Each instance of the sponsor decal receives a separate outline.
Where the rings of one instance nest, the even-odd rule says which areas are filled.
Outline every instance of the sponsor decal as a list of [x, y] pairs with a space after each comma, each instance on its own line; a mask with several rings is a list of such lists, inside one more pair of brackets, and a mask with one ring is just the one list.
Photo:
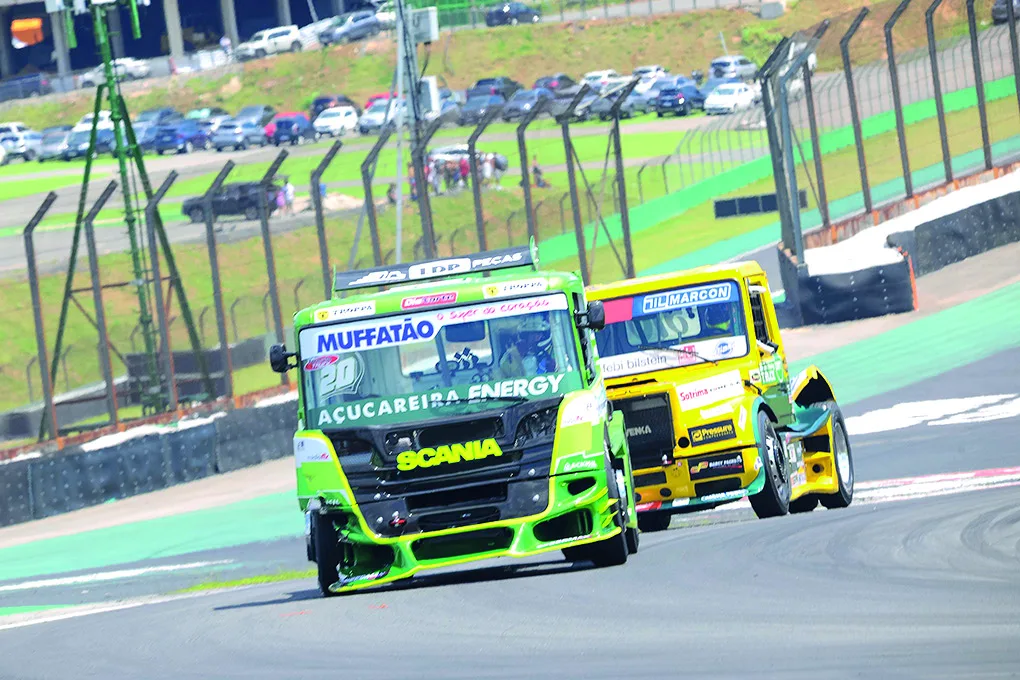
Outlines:
[[471, 258], [455, 258], [457, 259], [439, 260], [411, 266], [408, 269], [408, 274], [411, 279], [416, 279], [431, 278], [439, 276], [447, 276], [460, 273], [465, 273], [471, 270]]
[[806, 485], [807, 482], [806, 477], [806, 473], [802, 470], [801, 470], [791, 476], [791, 486], [795, 488], [801, 486]]
[[395, 397], [369, 399], [311, 410], [308, 420], [317, 428], [346, 426], [365, 421], [373, 421], [369, 424], [406, 420], [409, 414], [465, 403], [483, 403], [488, 399], [515, 397], [529, 398], [571, 391], [579, 387], [579, 379], [571, 373], [571, 379], [564, 381], [568, 374], [563, 373], [534, 377], [456, 386], [446, 389]]
[[598, 463], [594, 460], [582, 460], [584, 461], [567, 462], [564, 467], [564, 472], [571, 472], [583, 470], [594, 470], [598, 468]]
[[644, 426], [632, 427], [626, 428], [626, 434], [627, 438], [632, 437], [648, 435], [652, 434], [652, 429], [650, 425], [642, 425]]
[[405, 280], [407, 277], [402, 271], [396, 270], [385, 270], [381, 271], [370, 272], [348, 284], [350, 286], [363, 286], [372, 284], [383, 285]]
[[741, 452], [732, 453], [689, 459], [689, 465], [690, 477], [692, 481], [728, 475], [741, 474], [745, 471]]
[[716, 347], [716, 352], [719, 356], [723, 357], [727, 357], [734, 352], [734, 346], [732, 342], [727, 340], [722, 340], [724, 341], [719, 341]]
[[492, 456], [498, 457], [504, 455], [495, 439], [490, 438], [459, 444], [445, 445], [433, 448], [424, 448], [417, 451], [406, 451], [397, 455], [397, 469], [403, 471], [408, 471], [420, 468], [427, 468], [447, 464], [454, 464], [466, 461], [480, 460]]
[[694, 307], [703, 305], [734, 301], [736, 297], [736, 286], [731, 281], [702, 286], [691, 287], [641, 296], [634, 299], [634, 315], [646, 315], [674, 309]]
[[[319, 378], [319, 396], [323, 399], [336, 395], [351, 394], [356, 394], [364, 376], [364, 364], [359, 354], [355, 353], [336, 358], [339, 359], [322, 368]], [[318, 360], [313, 358], [309, 363]]]
[[690, 498], [679, 498], [672, 501], [672, 507], [676, 508], [688, 506], [690, 502]]
[[636, 512], [642, 512], [656, 510], [660, 509], [662, 505], [662, 501], [653, 501], [651, 502], [641, 503], [636, 505]]
[[700, 426], [689, 428], [688, 433], [693, 446], [705, 445], [736, 438], [736, 433], [733, 420], [726, 420], [707, 424]]
[[298, 468], [305, 463], [316, 463], [327, 462], [331, 460], [331, 455], [325, 443], [316, 439], [301, 438], [294, 438], [294, 447], [295, 463]]
[[739, 370], [731, 371], [692, 382], [677, 386], [676, 390], [679, 398], [681, 410], [686, 411], [716, 403], [725, 399], [741, 396], [743, 392], [743, 384]]
[[785, 371], [782, 359], [777, 356], [774, 356], [760, 363], [760, 380], [756, 381], [765, 384], [773, 384], [781, 382], [785, 377]]
[[716, 502], [734, 500], [745, 497], [748, 494], [746, 490], [741, 489], [733, 491], [711, 494], [704, 496], [699, 499], [702, 502]]
[[455, 303], [458, 297], [458, 292], [446, 292], [442, 293], [420, 295], [403, 298], [401, 302], [401, 310], [409, 310], [426, 307]]
[[739, 335], [722, 339], [716, 339], [661, 348], [649, 349], [600, 358], [600, 363], [605, 377], [609, 378], [683, 367], [701, 363], [698, 355], [717, 361], [747, 354], [747, 339]]
[[318, 334], [315, 354], [360, 349], [369, 349], [392, 345], [407, 344], [432, 339], [437, 329], [431, 321], [424, 319], [413, 322], [409, 319], [346, 330], [327, 331]]
[[761, 383], [761, 371], [758, 369], [753, 369], [749, 371], [749, 381], [755, 383]]
[[738, 425], [741, 430], [744, 430], [747, 422], [747, 418], [748, 414], [746, 407], [743, 405], [741, 405], [739, 418], [738, 419]]
[[753, 470], [757, 473], [762, 467], [762, 461], [760, 455], [754, 454], [755, 459], [754, 461]]
[[374, 300], [366, 302], [356, 303], [334, 306], [322, 309], [316, 310], [314, 317], [316, 322], [321, 322], [341, 320], [356, 318], [373, 315], [376, 311], [376, 304]]
[[547, 290], [547, 281], [543, 279], [527, 279], [527, 280], [504, 282], [491, 284], [483, 286], [483, 295], [486, 299], [526, 294], [530, 293], [543, 292]]
[[340, 358], [338, 355], [321, 355], [304, 363], [304, 371], [314, 371], [322, 369], [337, 363]]

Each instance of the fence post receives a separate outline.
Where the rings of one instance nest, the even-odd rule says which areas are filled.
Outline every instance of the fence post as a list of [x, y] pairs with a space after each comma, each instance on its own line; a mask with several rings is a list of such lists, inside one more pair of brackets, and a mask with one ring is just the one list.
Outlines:
[[106, 384], [106, 403], [112, 426], [119, 428], [119, 421], [116, 388], [113, 377], [108, 332], [106, 322], [94, 228], [94, 220], [118, 186], [116, 181], [111, 181], [106, 187], [86, 216], [84, 224], [96, 318], [96, 325], [99, 336], [99, 357], [104, 380]]
[[294, 304], [295, 313], [301, 309], [299, 298], [299, 292], [303, 285], [306, 283], [307, 277], [301, 279], [295, 286], [293, 290], [293, 294]]
[[[218, 333], [221, 358], [224, 373], [225, 397], [233, 398], [233, 382], [231, 356], [229, 342], [227, 338], [225, 324], [220, 323], [222, 316], [223, 302], [216, 241], [214, 230], [214, 216], [212, 204], [213, 197], [234, 167], [233, 161], [227, 161], [210, 186], [203, 199], [203, 208], [205, 215], [207, 248], [209, 253], [211, 281], [213, 289], [214, 304], [217, 309]], [[214, 389], [210, 394], [210, 399], [215, 399], [216, 394]], [[264, 200], [264, 197], [260, 201], [260, 206]]]
[[1020, 107], [1020, 50], [1017, 43], [1016, 12], [1012, 2], [1006, 2], [1007, 10], [1008, 25], [1010, 36], [1010, 47], [1014, 80], [1017, 93], [1018, 107]]
[[516, 129], [517, 142], [521, 165], [521, 185], [524, 199], [528, 237], [537, 239], [534, 216], [525, 136], [527, 127], [532, 123], [539, 114], [546, 110], [549, 100], [544, 98], [539, 98], [530, 110], [522, 116], [521, 122]]
[[559, 206], [561, 221], [561, 234], [566, 232], [565, 210], [564, 201], [570, 197], [570, 192], [566, 192], [559, 198]]
[[868, 7], [862, 7], [846, 32], [840, 39], [840, 48], [847, 85], [851, 117], [852, 128], [854, 133], [865, 211], [869, 213], [873, 211], [873, 206], [862, 133], [860, 117], [849, 51], [849, 44], [862, 23], [869, 13]]
[[488, 250], [484, 221], [481, 193], [481, 176], [479, 172], [476, 145], [477, 141], [488, 126], [502, 110], [502, 106], [495, 106], [488, 109], [478, 124], [472, 132], [468, 139], [468, 150], [476, 229], [479, 251], [484, 252]]
[[975, 10], [974, 5], [976, 0], [966, 0], [966, 4], [970, 42], [975, 78], [975, 85], [982, 141], [985, 169], [989, 171], [992, 167], [992, 160], [989, 136], [984, 85], [982, 73], [980, 51], [978, 42]]
[[[277, 343], [283, 343], [285, 339], [275, 263], [275, 257], [269, 225], [269, 213], [267, 192], [279, 168], [288, 156], [288, 151], [282, 150], [270, 165], [260, 182], [259, 206], [262, 237], [268, 278], [269, 291], [271, 295], [272, 310]], [[225, 322], [221, 299], [217, 311], [217, 323], [224, 328], [223, 334], [225, 338]], [[289, 385], [289, 372], [283, 372], [280, 379], [282, 385]]]
[[579, 103], [588, 94], [590, 87], [583, 83], [580, 89], [557, 119], [561, 127], [561, 134], [565, 151], [567, 173], [569, 190], [571, 201], [582, 280], [585, 285], [590, 284], [583, 227], [573, 159], [573, 147], [569, 130], [570, 121]]
[[[382, 266], [381, 244], [372, 188], [372, 182], [378, 157], [390, 136], [395, 130], [394, 124], [390, 121], [380, 129], [378, 138], [361, 165], [361, 170], [363, 189], [365, 196], [364, 210], [369, 222], [369, 228], [375, 266]], [[397, 181], [401, 181], [401, 169], [397, 167]], [[421, 179], [416, 177], [416, 181], [420, 187]], [[329, 287], [332, 292], [332, 280]]]
[[[948, 135], [939, 69], [933, 21], [935, 12], [944, 0], [934, 0], [925, 12], [925, 18], [929, 58], [932, 74], [937, 121], [939, 127], [941, 148], [945, 180], [948, 184], [953, 181], [953, 175], [950, 151], [948, 141]], [[1012, 5], [1010, 1], [1009, 6], [1012, 12]], [[1019, 72], [1016, 78], [1020, 78]]]
[[[806, 100], [816, 177], [818, 188], [818, 204], [823, 226], [827, 227], [831, 224], [826, 191], [816, 112], [814, 102], [814, 95], [811, 80], [811, 71], [806, 61], [802, 68], [802, 79], [804, 83]], [[795, 200], [799, 201], [799, 196]]]
[[26, 383], [28, 391], [29, 403], [34, 403], [35, 399], [32, 381], [31, 378], [32, 368], [38, 364], [38, 356], [33, 356], [26, 365], [25, 372]]
[[636, 175], [636, 178], [639, 195], [639, 204], [643, 205], [645, 202], [643, 191], [642, 177], [642, 173], [646, 170], [647, 166], [647, 161], [640, 166]]
[[[777, 198], [777, 205], [780, 218], [782, 239], [787, 245], [792, 236], [786, 183], [780, 179], [784, 177], [782, 145], [776, 125], [774, 78], [774, 69], [789, 49], [789, 40], [784, 38], [776, 47], [759, 70], [757, 79], [762, 82], [762, 102], [768, 142]], [[703, 131], [699, 131], [698, 135], [703, 135]]]
[[328, 243], [326, 238], [321, 187], [321, 177], [343, 146], [342, 142], [337, 139], [333, 144], [314, 171], [310, 175], [310, 186], [312, 202], [314, 208], [323, 283], [324, 287], [324, 300], [330, 299], [332, 295], [332, 278], [329, 264]]
[[[152, 275], [156, 291], [155, 300], [163, 357], [163, 366], [167, 379], [170, 411], [177, 411], [179, 404], [179, 398], [175, 375], [173, 354], [166, 309], [163, 300], [161, 267], [155, 225], [158, 218], [158, 206], [178, 177], [178, 173], [172, 169], [167, 177], [148, 202], [145, 209], [146, 227], [150, 253]], [[210, 395], [214, 395], [214, 387], [207, 370], [204, 352], [198, 352], [196, 359]]]
[[896, 23], [910, 4], [911, 0], [901, 0], [884, 25], [884, 32], [891, 86], [896, 126], [906, 197], [909, 198], [913, 196], [913, 190], [912, 177], [905, 133], [905, 125], [902, 110], [902, 101], [895, 55], [894, 41], [892, 32]]
[[[41, 298], [34, 245], [34, 231], [57, 198], [57, 193], [50, 191], [25, 228], [23, 233], [30, 291], [34, 320], [37, 348], [37, 356], [32, 359], [38, 362], [44, 406], [40, 436], [41, 442], [48, 429], [51, 438], [57, 439], [58, 430], [53, 393], [53, 386], [51, 378], [44, 326]], [[31, 391], [31, 380], [27, 381]]]
[[235, 343], [239, 341], [239, 336], [236, 315], [236, 308], [242, 299], [242, 297], [237, 297], [231, 304], [229, 310], [234, 338]]
[[667, 155], [659, 162], [660, 168], [662, 175], [664, 187], [664, 195], [668, 195], [670, 193], [668, 183], [668, 179], [667, 175], [666, 166], [672, 156]]
[[200, 311], [199, 318], [199, 329], [201, 341], [204, 347], [206, 338], [205, 329], [205, 314], [209, 311], [210, 307], [206, 306]]
[[427, 145], [442, 124], [442, 119], [437, 117], [426, 128], [421, 134], [416, 145], [412, 150], [412, 157], [415, 169], [416, 181], [418, 188], [418, 195], [419, 209], [423, 233], [425, 254], [428, 259], [434, 259], [437, 255], [437, 245], [432, 217], [431, 204], [428, 192], [429, 184], [425, 179], [425, 156]]
[[[612, 122], [611, 134], [615, 159], [617, 186], [619, 201], [618, 211], [621, 219], [621, 228], [625, 254], [625, 272], [627, 279], [636, 277], [630, 226], [625, 174], [620, 127], [620, 110], [623, 104], [633, 91], [640, 80], [633, 78], [628, 85], [623, 88], [611, 108]], [[663, 165], [663, 173], [665, 179], [665, 165]], [[651, 0], [648, 1], [651, 9]]]

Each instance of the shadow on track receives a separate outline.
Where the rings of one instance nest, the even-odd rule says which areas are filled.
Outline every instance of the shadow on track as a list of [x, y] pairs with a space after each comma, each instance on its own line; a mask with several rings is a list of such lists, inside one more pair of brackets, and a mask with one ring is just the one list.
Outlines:
[[[560, 560], [554, 560], [518, 565], [510, 565], [415, 576], [405, 580], [344, 594], [343, 597], [354, 597], [361, 595], [476, 583], [493, 582], [515, 579], [587, 571], [595, 568], [590, 562], [572, 562]], [[317, 589], [303, 589], [269, 600], [243, 603], [216, 607], [213, 611], [228, 611], [278, 605], [322, 598]]]

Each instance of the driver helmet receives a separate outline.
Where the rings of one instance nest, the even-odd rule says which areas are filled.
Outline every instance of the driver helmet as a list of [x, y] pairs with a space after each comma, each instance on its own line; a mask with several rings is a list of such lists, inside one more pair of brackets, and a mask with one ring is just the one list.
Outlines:
[[525, 318], [518, 327], [518, 334], [521, 339], [528, 337], [537, 337], [537, 346], [540, 351], [549, 351], [552, 342], [550, 325], [543, 315], [532, 315]]
[[728, 304], [713, 304], [706, 307], [704, 315], [705, 322], [708, 327], [717, 330], [730, 330], [732, 323], [729, 306]]

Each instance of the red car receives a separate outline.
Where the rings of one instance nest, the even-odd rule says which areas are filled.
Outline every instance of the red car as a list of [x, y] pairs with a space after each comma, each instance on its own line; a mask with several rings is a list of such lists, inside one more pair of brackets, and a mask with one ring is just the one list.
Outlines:
[[282, 119], [286, 118], [290, 119], [296, 116], [306, 116], [307, 114], [301, 111], [292, 111], [288, 112], [281, 112], [276, 114], [264, 128], [265, 133], [269, 139], [272, 139], [276, 129], [276, 121]]
[[378, 101], [384, 101], [390, 99], [396, 95], [392, 93], [379, 93], [371, 96], [369, 98], [366, 102], [364, 108], [366, 110], [370, 108], [372, 104]]

